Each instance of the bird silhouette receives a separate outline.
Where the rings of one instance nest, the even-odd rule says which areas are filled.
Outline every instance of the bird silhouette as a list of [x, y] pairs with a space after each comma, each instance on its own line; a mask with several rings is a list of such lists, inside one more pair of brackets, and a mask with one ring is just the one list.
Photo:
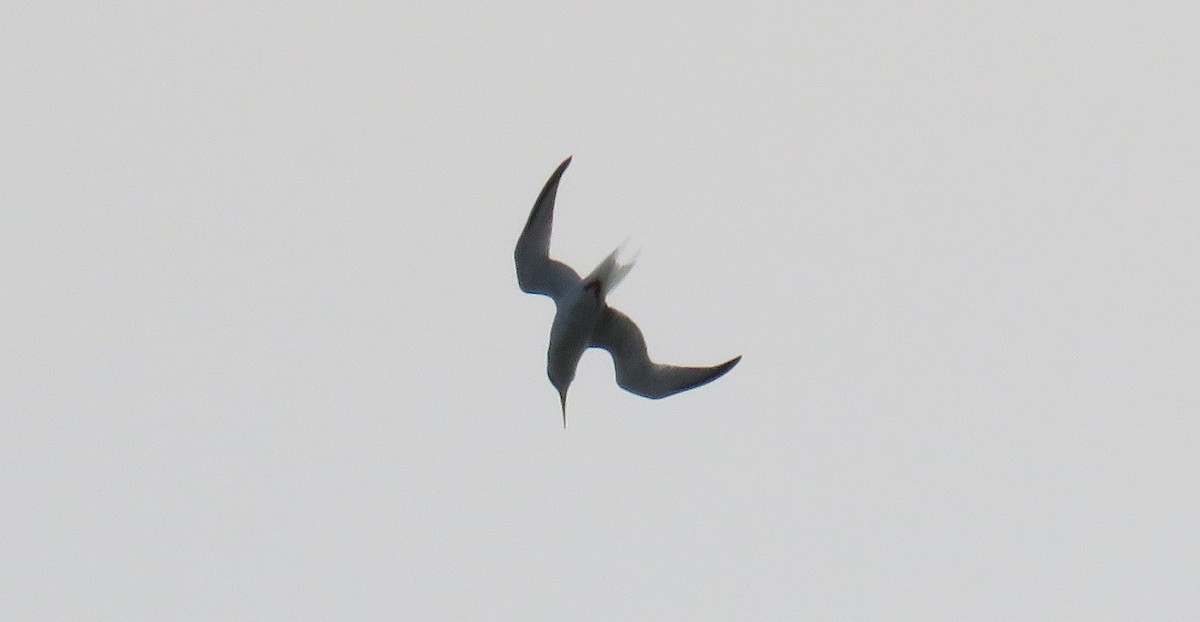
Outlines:
[[629, 392], [652, 399], [659, 399], [706, 384], [725, 374], [741, 360], [741, 355], [715, 366], [679, 366], [656, 363], [650, 359], [642, 332], [630, 318], [607, 304], [606, 297], [628, 273], [633, 264], [618, 262], [619, 246], [585, 278], [565, 264], [549, 257], [549, 248], [557, 189], [561, 178], [572, 158], [568, 157], [557, 168], [546, 183], [533, 206], [516, 246], [514, 254], [518, 285], [527, 293], [545, 295], [553, 299], [557, 308], [550, 332], [547, 360], [547, 375], [559, 394], [564, 428], [566, 424], [565, 408], [567, 393], [583, 353], [589, 348], [600, 348], [609, 352], [613, 359], [617, 384]]

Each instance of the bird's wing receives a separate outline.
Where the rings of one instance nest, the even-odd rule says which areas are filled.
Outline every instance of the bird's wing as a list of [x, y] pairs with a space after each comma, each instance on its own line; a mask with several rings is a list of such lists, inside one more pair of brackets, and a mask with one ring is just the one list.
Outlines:
[[561, 176], [571, 161], [569, 156], [557, 168], [546, 183], [535, 203], [517, 243], [514, 254], [517, 277], [520, 288], [525, 292], [550, 296], [557, 301], [566, 292], [579, 287], [582, 281], [579, 275], [570, 267], [548, 257], [556, 193]]
[[628, 316], [612, 308], [606, 308], [588, 346], [607, 350], [613, 359], [617, 384], [626, 390], [648, 398], [658, 399], [706, 384], [725, 374], [741, 360], [740, 356], [715, 366], [707, 367], [691, 367], [657, 364], [649, 358], [645, 341], [640, 330]]

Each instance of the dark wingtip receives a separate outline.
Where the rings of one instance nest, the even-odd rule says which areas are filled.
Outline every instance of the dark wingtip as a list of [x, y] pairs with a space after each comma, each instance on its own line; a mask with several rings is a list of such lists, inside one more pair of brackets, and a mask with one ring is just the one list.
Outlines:
[[740, 355], [723, 363], [709, 367], [705, 367], [687, 368], [700, 372], [704, 372], [701, 378], [691, 384], [673, 389], [659, 394], [651, 395], [641, 394], [652, 399], [661, 399], [680, 392], [685, 391], [699, 387], [714, 381], [723, 376], [739, 363], [742, 357]]
[[[572, 156], [568, 156], [554, 171], [548, 180], [542, 192], [543, 195], [549, 191], [557, 189], [557, 186], [561, 177], [572, 160]], [[539, 196], [539, 201], [542, 199]]]
[[740, 362], [742, 356], [740, 355], [736, 357], [718, 365], [712, 368], [712, 374], [705, 380], [703, 384], [713, 381], [721, 377], [727, 373]]
[[727, 373], [740, 362], [742, 357], [740, 355], [736, 357], [718, 365], [712, 368], [712, 373], [706, 381], [705, 379], [705, 383], [718, 379]]

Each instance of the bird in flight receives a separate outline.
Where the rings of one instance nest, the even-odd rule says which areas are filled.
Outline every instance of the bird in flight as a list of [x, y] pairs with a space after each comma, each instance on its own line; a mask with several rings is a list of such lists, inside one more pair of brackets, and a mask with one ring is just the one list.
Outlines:
[[561, 176], [572, 160], [570, 156], [557, 167], [546, 183], [532, 208], [514, 252], [519, 288], [528, 293], [550, 296], [556, 304], [557, 311], [551, 327], [547, 357], [547, 374], [560, 396], [564, 429], [566, 425], [565, 405], [567, 393], [584, 350], [594, 347], [608, 351], [613, 359], [617, 384], [629, 392], [652, 399], [659, 399], [706, 384], [725, 374], [740, 361], [741, 355], [715, 366], [679, 366], [656, 363], [650, 359], [642, 332], [630, 318], [606, 304], [606, 297], [619, 283], [632, 267], [632, 262], [623, 263], [616, 261], [620, 248], [616, 249], [585, 278], [581, 278], [572, 268], [548, 256], [556, 195]]

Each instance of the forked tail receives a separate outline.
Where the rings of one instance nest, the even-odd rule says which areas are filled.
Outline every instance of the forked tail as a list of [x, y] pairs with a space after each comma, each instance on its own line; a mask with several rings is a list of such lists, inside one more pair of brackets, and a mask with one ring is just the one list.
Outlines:
[[599, 285], [601, 294], [606, 295], [615, 289], [632, 268], [636, 260], [636, 255], [627, 262], [620, 262], [617, 258], [626, 245], [622, 243], [603, 260], [584, 280], [584, 287], [594, 284]]

